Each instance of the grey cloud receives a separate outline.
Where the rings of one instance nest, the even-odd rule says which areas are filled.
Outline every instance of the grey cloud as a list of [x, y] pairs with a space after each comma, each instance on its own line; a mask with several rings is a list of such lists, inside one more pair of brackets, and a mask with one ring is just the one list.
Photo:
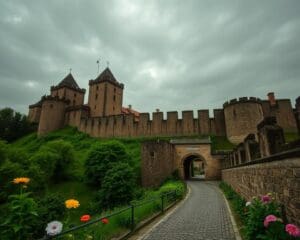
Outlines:
[[221, 107], [224, 101], [238, 96], [256, 96], [264, 98], [268, 91], [275, 91], [278, 97], [295, 99], [300, 93], [296, 86], [299, 81], [300, 67], [300, 50], [298, 45], [300, 34], [300, 2], [296, 0], [284, 1], [241, 1], [237, 0], [225, 1], [211, 1], [199, 0], [183, 1], [177, 0], [155, 1], [126, 0], [104, 1], [57, 0], [51, 1], [32, 1], [1, 1], [0, 6], [0, 28], [1, 32], [0, 49], [0, 107], [10, 106], [26, 114], [28, 105], [38, 100], [40, 96], [48, 92], [51, 85], [56, 84], [67, 74], [70, 67], [79, 85], [84, 88], [88, 88], [88, 80], [96, 77], [97, 71], [96, 60], [100, 57], [102, 70], [106, 65], [106, 60], [110, 61], [110, 67], [117, 79], [125, 84], [124, 105], [132, 104], [140, 112], [152, 112], [158, 107], [164, 111]]

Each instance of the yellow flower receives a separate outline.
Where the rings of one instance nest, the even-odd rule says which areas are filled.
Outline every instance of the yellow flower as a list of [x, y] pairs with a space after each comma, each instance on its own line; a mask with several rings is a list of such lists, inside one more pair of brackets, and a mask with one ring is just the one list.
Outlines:
[[70, 200], [66, 200], [65, 203], [66, 208], [70, 209], [73, 208], [78, 208], [80, 206], [79, 201], [78, 201], [74, 199], [68, 199]]
[[30, 178], [25, 177], [21, 177], [19, 178], [15, 178], [13, 181], [14, 184], [25, 184], [29, 183], [30, 179]]

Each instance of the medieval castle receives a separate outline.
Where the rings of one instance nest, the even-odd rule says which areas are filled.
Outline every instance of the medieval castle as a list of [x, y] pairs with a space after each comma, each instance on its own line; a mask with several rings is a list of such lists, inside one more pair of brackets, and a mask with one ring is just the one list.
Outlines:
[[233, 99], [223, 104], [223, 108], [213, 110], [214, 117], [210, 119], [208, 110], [198, 110], [198, 114], [195, 118], [192, 111], [182, 111], [182, 119], [178, 119], [178, 111], [167, 112], [167, 118], [163, 119], [163, 113], [158, 110], [152, 114], [152, 121], [149, 113], [140, 113], [134, 110], [130, 106], [127, 108], [122, 106], [124, 85], [116, 80], [110, 69], [106, 68], [96, 79], [89, 81], [89, 88], [88, 103], [84, 105], [84, 97], [86, 90], [79, 87], [71, 73], [66, 76], [57, 86], [52, 86], [50, 90], [50, 95], [42, 97], [40, 101], [35, 104], [29, 106], [29, 121], [38, 123], [38, 135], [42, 135], [61, 128], [68, 125], [77, 127], [80, 131], [87, 133], [94, 137], [101, 137], [105, 138], [116, 137], [173, 136], [209, 135], [226, 136], [232, 142], [237, 144], [243, 141], [246, 136], [251, 133], [256, 133], [257, 126], [266, 116], [275, 116], [277, 120], [277, 124], [283, 128], [285, 132], [297, 132], [299, 124], [300, 110], [300, 97], [296, 101], [296, 107], [293, 109], [290, 99], [275, 99], [274, 93], [269, 93], [267, 101], [254, 97], [242, 97], [238, 99]]

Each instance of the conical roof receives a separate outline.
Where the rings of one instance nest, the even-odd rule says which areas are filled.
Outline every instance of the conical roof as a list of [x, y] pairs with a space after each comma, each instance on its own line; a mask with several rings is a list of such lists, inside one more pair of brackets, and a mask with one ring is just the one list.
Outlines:
[[99, 74], [99, 76], [94, 80], [99, 81], [113, 81], [117, 82], [117, 81], [109, 68], [107, 67], [103, 72]]
[[101, 72], [95, 80], [91, 80], [89, 81], [89, 85], [91, 85], [102, 82], [110, 82], [110, 83], [123, 89], [124, 87], [124, 85], [123, 84], [118, 82], [114, 76], [109, 68], [108, 67], [102, 72]]
[[60, 87], [67, 87], [79, 90], [80, 89], [74, 78], [70, 72], [57, 86]]

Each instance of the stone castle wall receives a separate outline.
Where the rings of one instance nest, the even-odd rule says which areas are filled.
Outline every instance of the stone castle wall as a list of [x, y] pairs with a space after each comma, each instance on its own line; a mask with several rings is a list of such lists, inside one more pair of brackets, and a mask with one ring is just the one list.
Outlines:
[[40, 117], [40, 120], [38, 130], [38, 135], [42, 135], [61, 128], [64, 126], [65, 120], [65, 111], [66, 105], [68, 101], [62, 100], [49, 96], [43, 100]]
[[142, 143], [141, 159], [142, 157], [141, 166], [142, 186], [147, 187], [159, 186], [165, 179], [166, 177], [170, 176], [175, 169], [174, 160], [174, 146], [168, 142], [164, 141], [150, 141]]
[[300, 149], [298, 149], [298, 153], [289, 154], [285, 153], [279, 154], [268, 158], [260, 159], [258, 163], [250, 164], [246, 166], [231, 168], [222, 170], [222, 179], [233, 187], [235, 191], [239, 192], [245, 199], [250, 200], [254, 196], [264, 195], [270, 192], [275, 193], [276, 198], [284, 205], [288, 221], [295, 223], [300, 225]]
[[209, 118], [209, 114], [208, 110], [199, 110], [196, 119], [194, 116], [193, 111], [182, 111], [182, 119], [178, 119], [178, 112], [167, 112], [167, 119], [163, 119], [163, 112], [154, 112], [152, 116], [152, 120], [150, 120], [150, 113], [141, 113], [140, 116], [139, 121], [135, 121], [133, 115], [119, 115], [103, 117], [83, 118], [78, 119], [79, 113], [74, 113], [69, 115], [68, 122], [69, 125], [78, 127], [80, 131], [85, 132], [94, 137], [138, 137], [161, 136], [180, 136], [203, 135], [213, 134], [220, 136], [225, 136], [225, 128], [224, 117], [222, 109], [219, 109], [214, 111], [215, 115], [214, 118]]

